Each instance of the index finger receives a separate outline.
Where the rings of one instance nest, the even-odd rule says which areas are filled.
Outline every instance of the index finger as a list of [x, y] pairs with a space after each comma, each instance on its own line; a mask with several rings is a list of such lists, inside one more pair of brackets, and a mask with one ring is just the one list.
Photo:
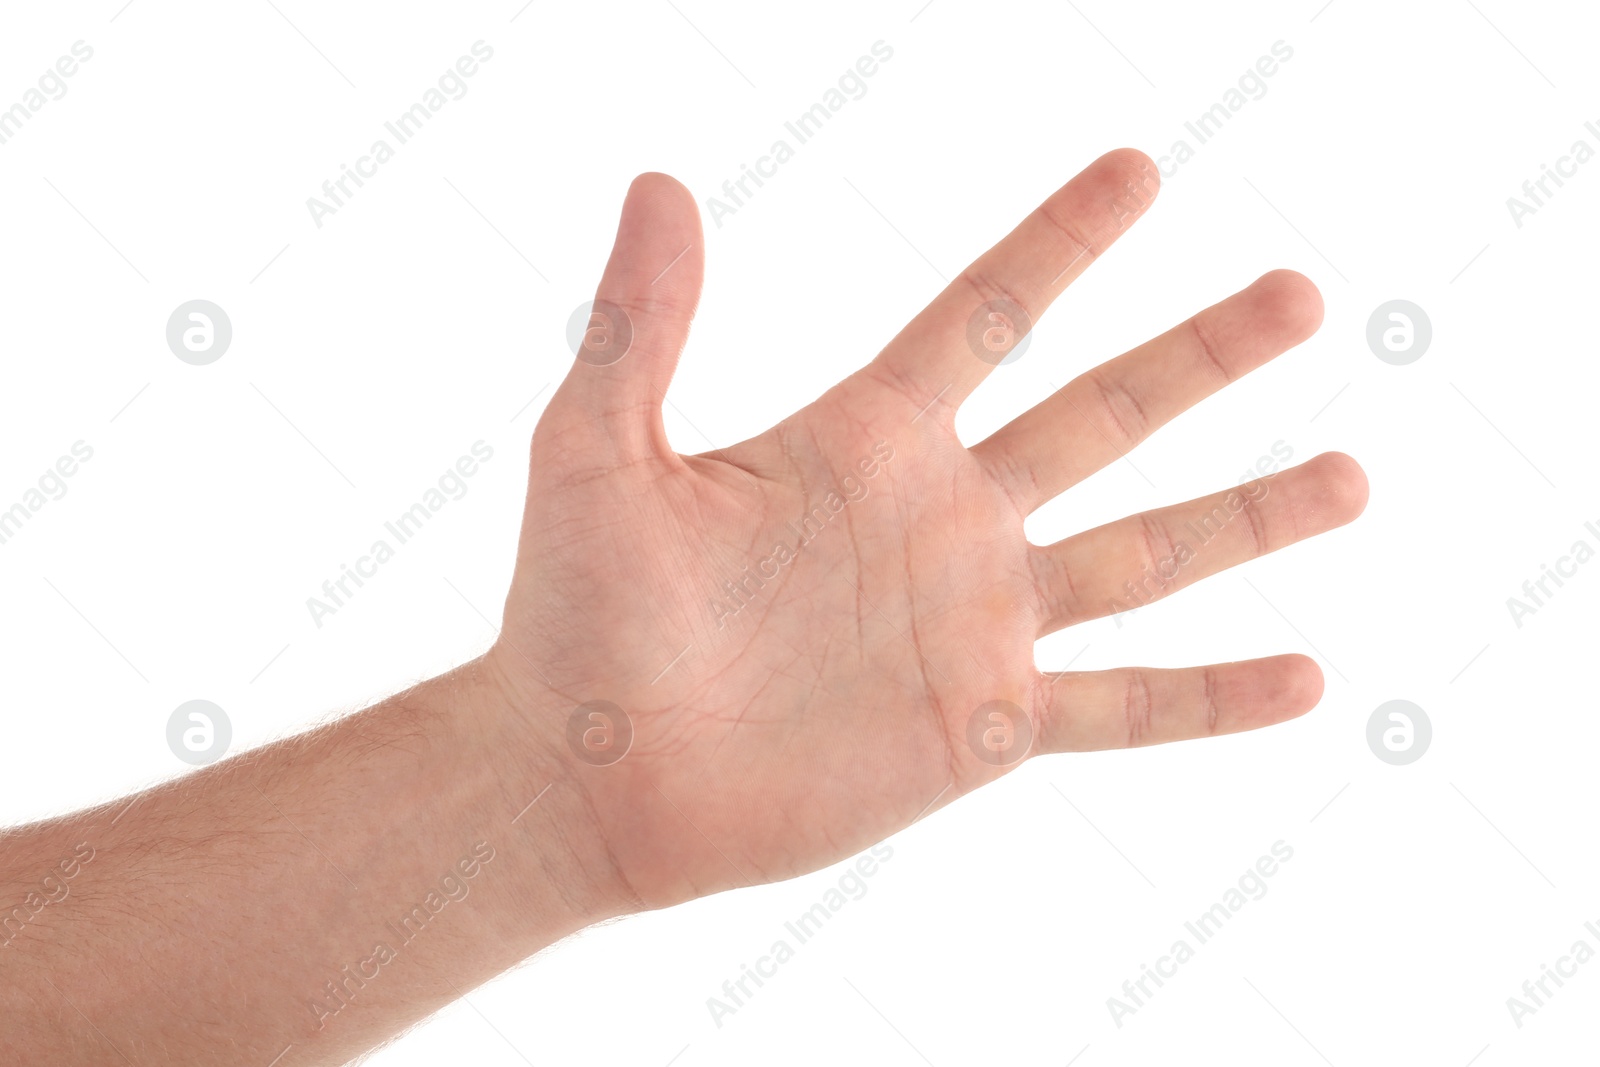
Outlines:
[[1049, 197], [1002, 240], [973, 262], [895, 337], [870, 365], [918, 405], [941, 410], [945, 421], [996, 366], [1005, 361], [1052, 302], [1104, 252], [1152, 203], [1160, 184], [1156, 167], [1146, 154], [1133, 149], [1119, 149], [1102, 156]]

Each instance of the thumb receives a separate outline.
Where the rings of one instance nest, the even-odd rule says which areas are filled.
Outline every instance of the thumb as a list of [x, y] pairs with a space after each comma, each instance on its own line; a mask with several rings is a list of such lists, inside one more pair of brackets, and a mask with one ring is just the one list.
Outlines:
[[606, 439], [621, 459], [635, 459], [669, 450], [660, 414], [663, 398], [686, 340], [702, 286], [704, 247], [697, 204], [686, 187], [666, 174], [644, 173], [633, 181], [625, 199], [612, 252], [598, 287], [588, 327], [571, 368], [550, 405], [566, 421], [581, 422]]

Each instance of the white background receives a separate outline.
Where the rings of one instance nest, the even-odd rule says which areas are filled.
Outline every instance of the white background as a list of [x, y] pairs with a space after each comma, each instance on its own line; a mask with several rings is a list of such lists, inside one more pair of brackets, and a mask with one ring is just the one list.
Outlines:
[[[895, 52], [854, 99], [737, 214], [707, 228], [708, 288], [667, 418], [678, 447], [697, 452], [756, 433], [866, 360], [955, 272], [1088, 161], [1124, 143], [1160, 155], [1280, 39], [1294, 56], [1165, 186], [1157, 205], [1040, 323], [1024, 359], [997, 372], [962, 412], [962, 437], [974, 442], [1072, 376], [1282, 265], [1308, 273], [1325, 293], [1328, 321], [1314, 340], [1230, 388], [1032, 519], [1036, 542], [1231, 484], [1281, 440], [1299, 462], [1329, 448], [1356, 455], [1371, 476], [1371, 506], [1357, 524], [1218, 577], [1131, 617], [1084, 625], [1040, 643], [1041, 666], [1185, 665], [1301, 649], [1323, 664], [1328, 692], [1307, 718], [1259, 733], [1160, 749], [1043, 759], [903, 832], [870, 887], [720, 1029], [705, 1004], [839, 878], [837, 870], [592, 929], [449, 1009], [370, 1062], [729, 1064], [1567, 1063], [1592, 1055], [1600, 962], [1591, 963], [1517, 1029], [1505, 1001], [1600, 919], [1600, 868], [1593, 851], [1597, 562], [1517, 628], [1505, 603], [1596, 521], [1593, 298], [1600, 161], [1593, 161], [1518, 229], [1505, 202], [1599, 120], [1592, 8], [1501, 0], [1054, 4], [965, 0], [767, 5], [699, 0], [621, 4], [340, 5], [98, 0], [76, 5], [6, 5], [0, 16], [0, 106], [10, 106], [78, 39], [95, 55], [0, 153], [4, 383], [0, 394], [0, 508], [12, 504], [80, 438], [95, 455], [0, 553], [0, 636], [7, 666], [0, 813], [14, 822], [66, 811], [181, 773], [164, 728], [177, 703], [204, 697], [228, 710], [237, 751], [377, 699], [484, 650], [510, 576], [531, 428], [566, 364], [565, 321], [599, 278], [624, 190], [638, 171], [667, 170], [705, 202], [881, 39]], [[319, 630], [304, 603], [479, 438], [496, 449], [469, 489]], [[1105, 1004], [1280, 839], [1295, 855], [1226, 929], [1120, 1029]], [[495, 58], [321, 230], [304, 205], [481, 38]], [[1418, 302], [1433, 320], [1433, 346], [1409, 367], [1380, 363], [1364, 341], [1368, 314], [1393, 297]], [[192, 368], [165, 347], [168, 314], [195, 297], [226, 308], [236, 336], [220, 362]], [[1367, 717], [1393, 697], [1424, 707], [1435, 737], [1420, 762], [1390, 767], [1367, 750]]]

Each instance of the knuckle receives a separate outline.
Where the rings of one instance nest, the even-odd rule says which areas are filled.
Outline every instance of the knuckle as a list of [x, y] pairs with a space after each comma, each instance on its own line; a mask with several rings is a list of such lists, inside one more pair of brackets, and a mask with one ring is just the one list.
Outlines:
[[1118, 447], [1125, 449], [1141, 441], [1146, 435], [1149, 421], [1143, 406], [1133, 392], [1121, 380], [1096, 370], [1087, 375], [1094, 390], [1104, 423], [1116, 433]]

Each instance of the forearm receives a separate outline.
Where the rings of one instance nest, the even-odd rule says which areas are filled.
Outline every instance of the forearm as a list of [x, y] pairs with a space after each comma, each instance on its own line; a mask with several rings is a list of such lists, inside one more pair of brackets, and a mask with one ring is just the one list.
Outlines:
[[534, 709], [513, 709], [483, 661], [478, 661], [320, 730], [249, 753], [105, 808], [19, 829], [0, 841], [0, 890], [0, 953], [0, 1060], [21, 1063], [273, 1063], [292, 1065], [345, 1062], [553, 941], [629, 907], [590, 832], [585, 798], [544, 731], [529, 725]]

